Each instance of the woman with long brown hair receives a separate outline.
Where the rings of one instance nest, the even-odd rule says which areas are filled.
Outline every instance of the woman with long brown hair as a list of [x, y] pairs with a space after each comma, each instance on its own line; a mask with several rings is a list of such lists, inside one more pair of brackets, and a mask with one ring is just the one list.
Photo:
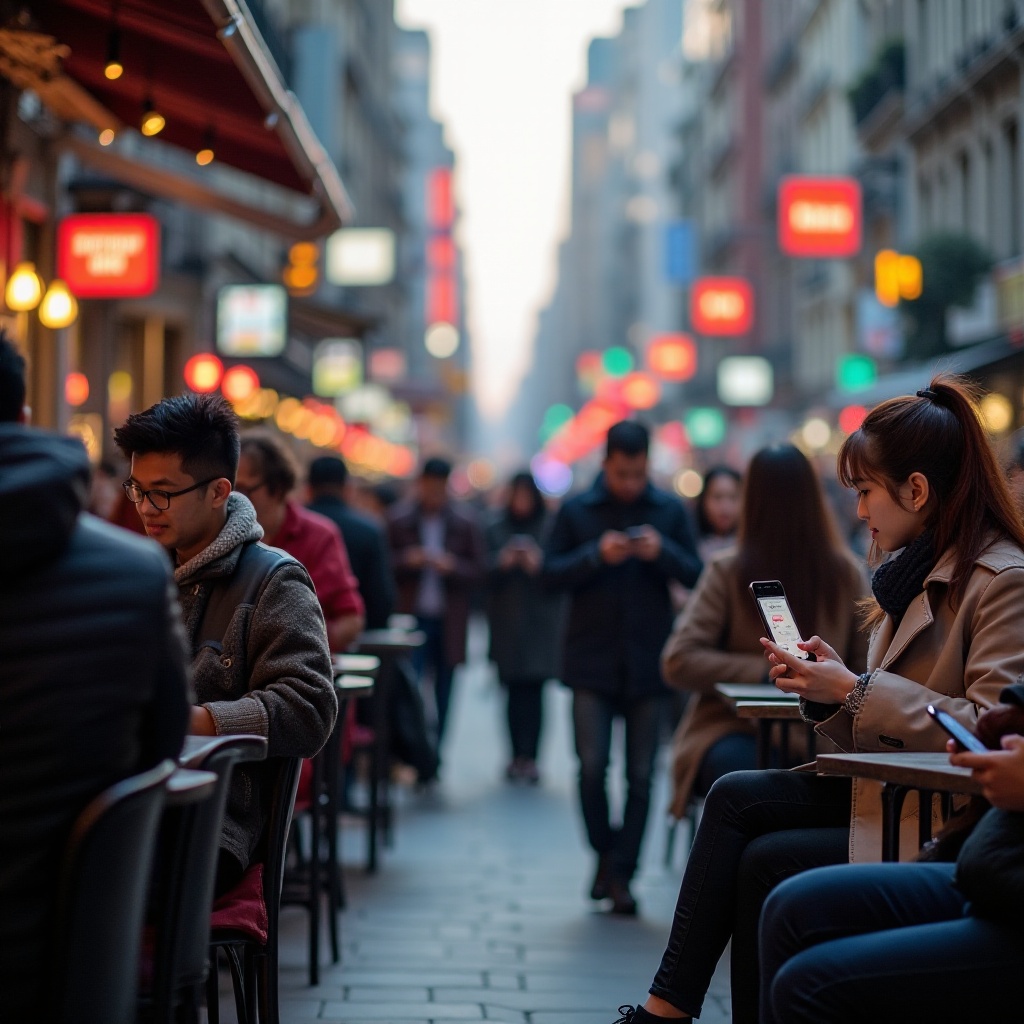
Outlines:
[[803, 634], [819, 633], [828, 636], [849, 666], [866, 667], [867, 637], [857, 626], [857, 601], [868, 593], [865, 571], [839, 538], [813, 466], [797, 448], [789, 444], [766, 447], [753, 456], [742, 481], [738, 544], [710, 559], [662, 654], [662, 673], [669, 685], [693, 694], [673, 742], [673, 816], [681, 819], [692, 795], [706, 796], [712, 784], [728, 772], [756, 767], [756, 739], [751, 723], [738, 719], [714, 688], [717, 682], [766, 683], [769, 671], [758, 638], [762, 628], [747, 586], [753, 580], [781, 580]]
[[[958, 378], [939, 376], [915, 395], [890, 400], [873, 410], [839, 452], [839, 479], [859, 491], [858, 516], [867, 523], [876, 550], [890, 555], [874, 572], [868, 671], [859, 676], [817, 635], [802, 645], [818, 659], [803, 661], [762, 638], [771, 665], [770, 676], [781, 689], [800, 694], [806, 716], [820, 722], [816, 732], [847, 751], [943, 751], [946, 735], [924, 711], [930, 702], [970, 726], [1024, 670], [1024, 529], [976, 410], [974, 390]], [[720, 955], [732, 939], [732, 1006], [734, 1024], [757, 1021], [758, 970], [757, 930], [761, 907], [769, 892], [783, 880], [809, 868], [847, 862], [865, 833], [860, 820], [878, 808], [878, 799], [855, 803], [849, 781], [805, 772], [732, 772], [712, 786], [682, 883], [667, 949], [644, 1006], [619, 1008], [625, 1024], [684, 1019], [698, 1015]], [[815, 559], [820, 552], [807, 548], [804, 558]]]

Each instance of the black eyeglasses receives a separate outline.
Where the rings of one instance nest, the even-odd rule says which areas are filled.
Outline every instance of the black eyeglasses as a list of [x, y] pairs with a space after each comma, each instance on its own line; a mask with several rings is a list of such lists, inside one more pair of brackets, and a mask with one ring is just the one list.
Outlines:
[[196, 483], [189, 487], [173, 492], [161, 490], [144, 490], [131, 480], [125, 481], [122, 486], [129, 500], [138, 505], [148, 498], [155, 509], [162, 511], [168, 509], [172, 498], [188, 493], [219, 479], [219, 477], [213, 477]]

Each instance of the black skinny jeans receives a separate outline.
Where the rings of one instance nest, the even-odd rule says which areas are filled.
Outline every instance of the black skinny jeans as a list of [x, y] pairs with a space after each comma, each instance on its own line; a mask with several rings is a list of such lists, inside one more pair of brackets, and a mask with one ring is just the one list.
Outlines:
[[535, 761], [537, 757], [543, 717], [543, 695], [545, 679], [512, 679], [503, 681], [508, 691], [507, 716], [513, 758], [523, 758]]
[[847, 862], [848, 854], [851, 785], [848, 780], [819, 777], [809, 772], [771, 770], [734, 772], [716, 782], [709, 793], [681, 885], [667, 948], [650, 992], [697, 1018], [719, 959], [732, 938], [731, 971], [733, 1024], [756, 1024], [758, 1011], [758, 923], [764, 899], [780, 881], [810, 868]]

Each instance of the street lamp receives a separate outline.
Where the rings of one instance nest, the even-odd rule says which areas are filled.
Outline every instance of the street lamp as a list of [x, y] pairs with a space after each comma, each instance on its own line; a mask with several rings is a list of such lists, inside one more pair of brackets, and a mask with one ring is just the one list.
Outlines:
[[69, 326], [76, 320], [78, 313], [78, 306], [77, 301], [68, 288], [65, 282], [56, 278], [50, 285], [45, 294], [39, 307], [39, 319], [44, 326], [53, 329], [61, 329]]
[[36, 308], [39, 304], [42, 296], [42, 280], [36, 272], [34, 262], [24, 261], [17, 265], [8, 280], [4, 294], [7, 307], [11, 310], [17, 312], [26, 312]]

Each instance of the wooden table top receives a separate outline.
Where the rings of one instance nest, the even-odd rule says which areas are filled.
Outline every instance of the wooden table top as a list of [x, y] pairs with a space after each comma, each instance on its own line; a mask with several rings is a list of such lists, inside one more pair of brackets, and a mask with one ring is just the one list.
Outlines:
[[797, 695], [784, 692], [772, 684], [743, 684], [722, 682], [715, 684], [715, 690], [728, 701], [734, 705], [739, 701], [770, 701], [780, 704], [787, 704], [798, 705], [799, 699]]
[[787, 701], [761, 701], [739, 700], [734, 703], [734, 711], [737, 717], [743, 719], [767, 719], [783, 721], [802, 721], [798, 702]]
[[[179, 758], [179, 764], [185, 768], [192, 768], [200, 764], [210, 751], [223, 737], [219, 736], [186, 735]], [[255, 741], [262, 746], [263, 753], [262, 758], [248, 758], [252, 760], [261, 760], [266, 758], [267, 742], [265, 738], [246, 734], [246, 738]]]
[[370, 677], [363, 675], [343, 674], [335, 677], [334, 683], [338, 698], [358, 698], [372, 695], [374, 691], [374, 680]]
[[974, 794], [981, 793], [981, 786], [972, 777], [971, 770], [951, 765], [947, 754], [936, 752], [896, 752], [890, 753], [836, 754], [817, 755], [816, 762], [818, 774], [865, 778], [913, 788], [945, 792]]
[[348, 674], [371, 676], [377, 673], [380, 667], [380, 658], [374, 655], [366, 654], [339, 653], [332, 655], [332, 664], [335, 675]]

